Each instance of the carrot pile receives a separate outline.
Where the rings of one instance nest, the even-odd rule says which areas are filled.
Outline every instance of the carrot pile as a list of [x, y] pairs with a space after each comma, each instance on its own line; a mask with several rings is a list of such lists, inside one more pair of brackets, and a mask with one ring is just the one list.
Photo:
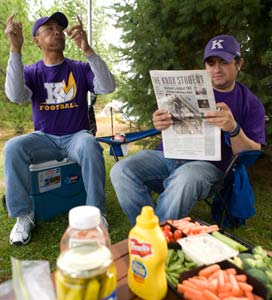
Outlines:
[[201, 234], [204, 233], [209, 233], [220, 230], [218, 229], [220, 228], [216, 225], [203, 225], [196, 221], [194, 222], [191, 221], [191, 217], [187, 217], [177, 220], [168, 220], [167, 222], [171, 224], [188, 236]]
[[244, 274], [238, 274], [234, 268], [222, 269], [218, 264], [214, 264], [200, 270], [197, 276], [189, 278], [178, 284], [177, 288], [178, 292], [182, 293], [185, 299], [194, 300], [259, 300], [263, 299], [263, 298], [253, 293], [253, 287], [247, 283], [247, 276]]

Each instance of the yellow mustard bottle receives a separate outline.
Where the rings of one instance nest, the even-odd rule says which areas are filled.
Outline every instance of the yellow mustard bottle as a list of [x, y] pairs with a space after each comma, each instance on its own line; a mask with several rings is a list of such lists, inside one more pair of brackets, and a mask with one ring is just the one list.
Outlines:
[[148, 206], [144, 206], [141, 211], [141, 213], [136, 219], [136, 225], [131, 230], [128, 237], [129, 260], [128, 279], [128, 285], [132, 292], [141, 298], [147, 300], [161, 300], [167, 295], [167, 281], [165, 271], [165, 263], [167, 255], [167, 244], [164, 236], [159, 224], [158, 218], [154, 213], [153, 207]]

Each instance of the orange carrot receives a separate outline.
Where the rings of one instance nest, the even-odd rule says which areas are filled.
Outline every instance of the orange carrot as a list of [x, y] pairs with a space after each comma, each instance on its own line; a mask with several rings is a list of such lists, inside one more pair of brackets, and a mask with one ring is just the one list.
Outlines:
[[198, 296], [201, 296], [201, 291], [198, 290], [182, 284], [178, 284], [177, 288], [178, 290], [178, 292], [183, 293], [187, 292], [188, 293]]
[[231, 296], [223, 299], [226, 300], [248, 300], [248, 298], [246, 297], [239, 297]]
[[233, 297], [233, 295], [231, 291], [220, 291], [217, 295], [220, 299], [224, 299], [225, 300], [225, 298]]
[[205, 231], [203, 232], [208, 233], [215, 231], [218, 231], [219, 229], [220, 228], [216, 225], [210, 225], [212, 226], [208, 226], [205, 230]]
[[220, 266], [217, 264], [213, 264], [211, 265], [206, 267], [200, 270], [198, 274], [199, 276], [203, 276], [207, 278], [214, 272], [220, 270]]
[[197, 288], [197, 286], [192, 282], [188, 280], [185, 280], [181, 283], [184, 285], [188, 286], [192, 288]]
[[218, 273], [218, 290], [224, 290], [225, 281], [224, 276], [224, 272], [221, 270], [219, 270]]
[[219, 279], [215, 278], [209, 281], [210, 283], [210, 289], [216, 291], [217, 291], [218, 287], [218, 280]]
[[210, 281], [215, 278], [218, 279], [218, 274], [220, 270], [219, 268], [218, 270], [212, 273], [208, 276], [208, 281]]
[[245, 291], [245, 295], [248, 299], [249, 300], [254, 300], [254, 297], [252, 292], [250, 291]]
[[235, 275], [237, 281], [240, 282], [246, 282], [247, 280], [247, 276], [244, 274], [239, 274]]
[[208, 290], [204, 290], [202, 291], [203, 297], [204, 299], [207, 300], [220, 300], [220, 298], [218, 297], [210, 291]]
[[225, 291], [231, 291], [232, 289], [232, 285], [228, 282], [226, 282], [225, 287]]
[[228, 279], [229, 277], [229, 281], [232, 287], [233, 295], [235, 296], [239, 294], [240, 288], [237, 281], [235, 276], [233, 274], [229, 274]]
[[252, 292], [253, 290], [253, 288], [250, 284], [242, 282], [238, 282], [239, 287], [243, 290], [245, 291], [249, 291]]
[[236, 269], [232, 268], [229, 268], [224, 270], [227, 274], [231, 274], [236, 275], [237, 273]]
[[190, 281], [196, 285], [198, 289], [207, 289], [208, 287], [208, 281], [206, 281], [199, 279], [196, 277], [191, 277], [193, 278], [189, 278], [189, 282]]

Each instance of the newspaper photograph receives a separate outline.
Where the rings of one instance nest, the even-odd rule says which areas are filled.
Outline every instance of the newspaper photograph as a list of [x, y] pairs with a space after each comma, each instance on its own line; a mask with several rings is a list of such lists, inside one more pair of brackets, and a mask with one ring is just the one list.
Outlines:
[[164, 152], [164, 156], [168, 158], [200, 160], [208, 160], [212, 161], [221, 160], [221, 140], [220, 142], [221, 129], [216, 126], [208, 124], [204, 117], [204, 112], [216, 110], [216, 105], [210, 76], [206, 70], [181, 70], [175, 71], [155, 70], [151, 70], [150, 74], [158, 106], [158, 108], [162, 108], [168, 110], [172, 117], [174, 124], [162, 131], [162, 136]]

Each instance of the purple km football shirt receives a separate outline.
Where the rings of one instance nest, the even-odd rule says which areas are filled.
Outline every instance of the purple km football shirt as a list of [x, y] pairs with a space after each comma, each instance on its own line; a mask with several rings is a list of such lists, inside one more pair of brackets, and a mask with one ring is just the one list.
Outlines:
[[87, 91], [93, 92], [94, 88], [93, 83], [94, 75], [88, 63], [86, 63], [65, 58], [62, 64], [51, 66], [46, 66], [42, 60], [24, 68], [25, 82], [32, 92], [32, 108], [34, 125], [34, 129], [42, 131], [49, 134], [60, 135], [72, 134], [83, 129], [90, 129], [88, 115]]

